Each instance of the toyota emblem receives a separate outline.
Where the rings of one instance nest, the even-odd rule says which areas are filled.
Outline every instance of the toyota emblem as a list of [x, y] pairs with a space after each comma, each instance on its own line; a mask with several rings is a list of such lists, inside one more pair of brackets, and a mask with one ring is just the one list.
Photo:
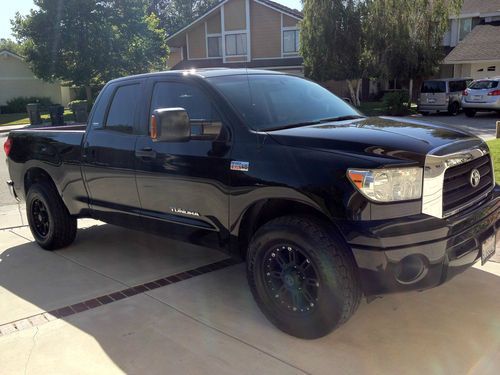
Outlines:
[[480, 173], [477, 169], [473, 169], [471, 172], [470, 177], [470, 182], [471, 186], [475, 188], [479, 185], [481, 177]]

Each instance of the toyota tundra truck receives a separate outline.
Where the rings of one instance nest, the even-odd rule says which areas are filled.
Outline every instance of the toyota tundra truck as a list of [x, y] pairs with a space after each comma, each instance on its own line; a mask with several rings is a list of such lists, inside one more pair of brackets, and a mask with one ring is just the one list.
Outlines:
[[216, 247], [246, 261], [246, 274], [253, 297], [265, 316], [278, 328], [297, 337], [312, 339], [326, 335], [353, 315], [363, 296], [369, 299], [386, 293], [426, 289], [440, 285], [477, 262], [485, 263], [494, 253], [500, 221], [500, 188], [495, 183], [492, 159], [485, 141], [462, 131], [401, 118], [367, 117], [321, 86], [303, 78], [270, 71], [238, 69], [213, 69], [152, 73], [113, 80], [106, 85], [97, 98], [86, 125], [15, 130], [10, 133], [4, 145], [11, 180], [7, 182], [16, 199], [25, 200], [29, 225], [36, 242], [47, 251], [69, 246], [77, 234], [77, 219], [89, 217], [139, 230], [163, 233], [183, 240]]

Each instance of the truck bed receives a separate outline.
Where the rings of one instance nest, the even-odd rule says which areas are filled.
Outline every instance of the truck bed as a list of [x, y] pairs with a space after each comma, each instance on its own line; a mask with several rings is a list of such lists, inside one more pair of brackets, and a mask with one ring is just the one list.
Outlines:
[[9, 155], [9, 173], [15, 186], [24, 186], [26, 177], [30, 171], [35, 171], [39, 168], [49, 173], [70, 211], [79, 212], [82, 208], [82, 202], [86, 202], [88, 199], [82, 177], [81, 166], [81, 146], [85, 131], [86, 125], [69, 125], [71, 126], [29, 127], [9, 132], [9, 137], [12, 141], [12, 150]]

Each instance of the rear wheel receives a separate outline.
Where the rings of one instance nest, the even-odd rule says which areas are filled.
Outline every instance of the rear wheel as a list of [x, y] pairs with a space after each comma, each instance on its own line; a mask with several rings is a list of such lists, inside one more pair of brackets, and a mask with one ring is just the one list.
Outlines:
[[458, 115], [460, 110], [460, 106], [458, 102], [452, 102], [449, 106], [448, 110], [448, 114], [454, 116]]
[[29, 189], [26, 202], [27, 216], [31, 231], [37, 243], [43, 248], [47, 250], [55, 250], [70, 245], [75, 239], [77, 228], [77, 219], [70, 215], [61, 198], [53, 186], [47, 183], [35, 183]]
[[250, 287], [257, 304], [268, 319], [281, 330], [294, 336], [307, 339], [319, 338], [329, 333], [352, 316], [359, 305], [361, 297], [361, 290], [353, 257], [341, 238], [335, 234], [334, 229], [324, 225], [313, 218], [297, 216], [287, 216], [270, 221], [258, 230], [251, 241], [247, 255], [247, 276]]
[[468, 117], [474, 117], [476, 113], [476, 110], [467, 108], [468, 109], [464, 109], [465, 115]]

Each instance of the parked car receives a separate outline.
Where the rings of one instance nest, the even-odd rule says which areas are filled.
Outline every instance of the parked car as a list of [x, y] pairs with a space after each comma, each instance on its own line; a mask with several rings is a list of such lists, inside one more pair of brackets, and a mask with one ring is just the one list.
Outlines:
[[71, 245], [77, 233], [77, 218], [90, 217], [139, 230], [150, 230], [222, 249], [246, 260], [247, 280], [257, 304], [270, 321], [287, 333], [304, 338], [320, 338], [353, 316], [363, 294], [368, 298], [386, 293], [431, 288], [445, 282], [478, 261], [486, 262], [496, 250], [496, 233], [500, 225], [500, 187], [495, 185], [492, 162], [486, 142], [460, 130], [386, 118], [367, 117], [322, 87], [306, 79], [269, 71], [238, 69], [215, 69], [196, 71], [173, 71], [121, 78], [108, 83], [97, 98], [87, 125], [13, 130], [4, 144], [11, 181], [7, 182], [14, 196], [25, 201], [30, 230], [41, 248], [52, 250]]
[[477, 80], [473, 81], [463, 93], [462, 100], [462, 106], [467, 117], [474, 117], [477, 111], [497, 111], [500, 115], [500, 77], [496, 77], [494, 78]]
[[461, 106], [461, 98], [462, 94], [472, 79], [466, 78], [451, 78], [447, 79], [426, 80], [422, 84], [418, 100], [418, 112], [424, 115], [427, 115], [432, 112], [446, 112], [451, 115], [455, 116], [460, 112]]

